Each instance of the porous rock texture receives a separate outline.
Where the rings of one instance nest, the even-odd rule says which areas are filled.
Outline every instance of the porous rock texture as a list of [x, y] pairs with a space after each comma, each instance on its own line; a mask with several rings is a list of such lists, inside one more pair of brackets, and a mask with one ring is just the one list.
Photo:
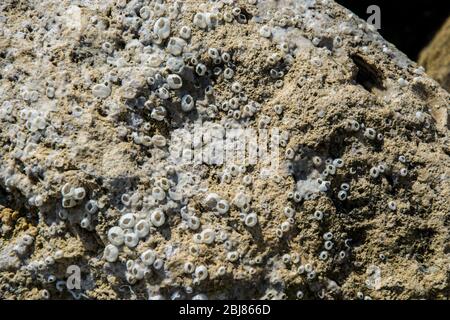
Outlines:
[[[373, 27], [333, 1], [243, 0], [202, 1], [96, 0], [2, 0], [0, 6], [0, 299], [443, 299], [449, 298], [450, 149], [448, 130], [449, 95], [419, 67], [379, 35]], [[277, 129], [274, 140], [279, 147], [278, 164], [267, 174], [263, 162], [211, 164], [205, 161], [191, 165], [170, 156], [172, 150], [207, 147], [207, 141], [181, 142], [173, 137], [195, 131], [199, 122], [205, 127]], [[81, 287], [67, 287], [69, 265], [81, 268]]]

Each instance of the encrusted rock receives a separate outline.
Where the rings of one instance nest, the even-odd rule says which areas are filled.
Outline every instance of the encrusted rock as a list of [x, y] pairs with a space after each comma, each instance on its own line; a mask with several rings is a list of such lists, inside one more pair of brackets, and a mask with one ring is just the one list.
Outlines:
[[[0, 211], [0, 298], [147, 299], [263, 299], [371, 299], [448, 298], [449, 249], [448, 245], [450, 200], [449, 95], [417, 65], [380, 36], [373, 27], [331, 0], [115, 1], [25, 1], [3, 0], [0, 5], [0, 205], [11, 208]], [[80, 275], [79, 287], [68, 286], [74, 277]]]

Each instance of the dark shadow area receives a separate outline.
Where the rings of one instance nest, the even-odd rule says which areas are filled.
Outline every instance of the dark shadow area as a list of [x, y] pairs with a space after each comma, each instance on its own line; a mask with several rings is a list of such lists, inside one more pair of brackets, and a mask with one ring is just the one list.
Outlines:
[[367, 91], [371, 92], [375, 89], [384, 90], [383, 83], [383, 75], [377, 70], [375, 66], [372, 65], [367, 62], [361, 57], [357, 55], [353, 55], [351, 58], [355, 64], [358, 68], [356, 76], [356, 82], [363, 86]]

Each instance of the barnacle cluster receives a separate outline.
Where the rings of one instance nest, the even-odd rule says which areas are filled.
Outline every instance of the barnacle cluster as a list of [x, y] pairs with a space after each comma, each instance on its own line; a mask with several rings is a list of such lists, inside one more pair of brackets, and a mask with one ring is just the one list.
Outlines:
[[[448, 95], [421, 69], [381, 38], [373, 27], [329, 0], [276, 1], [266, 0], [165, 1], [161, 0], [59, 1], [53, 0], [20, 2], [5, 0], [0, 5], [0, 203], [3, 207], [0, 234], [0, 297], [38, 298], [211, 299], [235, 298], [270, 299], [347, 299], [444, 297], [449, 288], [448, 221], [449, 195]], [[237, 151], [235, 141], [227, 139], [234, 131], [269, 135], [267, 142], [250, 138], [242, 156], [224, 160], [218, 149]], [[80, 266], [81, 286], [67, 287], [66, 267]], [[245, 160], [249, 154], [260, 155], [266, 149], [269, 162]]]

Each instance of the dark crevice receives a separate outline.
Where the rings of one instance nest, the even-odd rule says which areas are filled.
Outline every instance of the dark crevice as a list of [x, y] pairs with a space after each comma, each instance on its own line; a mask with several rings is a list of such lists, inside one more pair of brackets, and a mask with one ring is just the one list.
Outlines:
[[358, 69], [355, 77], [355, 81], [359, 84], [363, 86], [366, 90], [372, 93], [377, 89], [380, 90], [384, 90], [383, 82], [384, 78], [381, 72], [374, 66], [370, 64], [366, 61], [360, 56], [355, 54], [351, 56], [352, 61], [354, 62]]
[[334, 39], [330, 37], [323, 37], [319, 43], [317, 47], [326, 48], [330, 51], [334, 50], [333, 49], [333, 41]]
[[253, 16], [249, 11], [248, 11], [246, 7], [240, 7], [241, 13], [242, 14], [244, 14], [248, 21], [249, 20], [254, 17]]

